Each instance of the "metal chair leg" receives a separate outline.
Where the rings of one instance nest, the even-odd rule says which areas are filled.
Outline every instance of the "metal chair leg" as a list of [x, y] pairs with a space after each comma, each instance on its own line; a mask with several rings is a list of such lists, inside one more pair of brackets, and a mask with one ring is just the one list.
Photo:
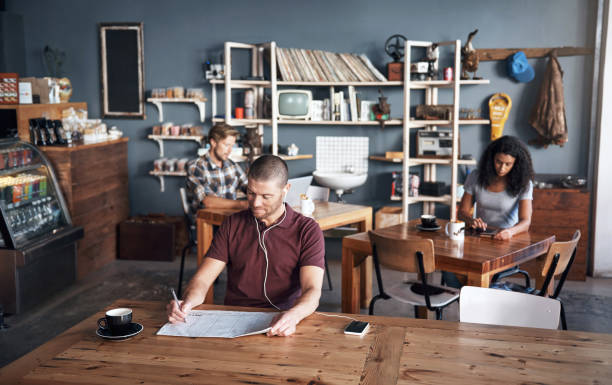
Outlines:
[[177, 295], [180, 299], [181, 296], [182, 290], [182, 284], [184, 271], [184, 267], [185, 259], [187, 251], [191, 249], [194, 245], [194, 244], [190, 242], [184, 247], [182, 252], [180, 269], [179, 274], [178, 290]]
[[327, 277], [329, 289], [331, 292], [333, 289], [331, 280], [330, 271], [328, 265], [327, 257], [325, 255], [324, 258], [325, 269]]
[[375, 296], [371, 299], [369, 306], [369, 315], [374, 315], [374, 305], [377, 300], [383, 297], [380, 294]]
[[562, 328], [564, 330], [568, 330], [567, 327], [566, 319], [565, 314], [563, 302], [561, 302], [561, 310], [560, 314], [561, 318]]

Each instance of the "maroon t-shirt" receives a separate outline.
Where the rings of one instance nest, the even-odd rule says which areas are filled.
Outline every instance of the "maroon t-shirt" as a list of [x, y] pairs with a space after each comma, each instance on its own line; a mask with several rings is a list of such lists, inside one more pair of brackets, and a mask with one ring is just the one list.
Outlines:
[[266, 283], [266, 292], [271, 301], [282, 310], [291, 308], [296, 300], [301, 294], [299, 271], [302, 266], [317, 266], [324, 270], [324, 239], [320, 227], [312, 218], [308, 218], [294, 211], [289, 205], [285, 205], [287, 213], [283, 221], [283, 215], [268, 229], [263, 222], [256, 220], [250, 210], [245, 210], [232, 215], [223, 222], [214, 237], [206, 256], [227, 263], [227, 289], [224, 304], [236, 306], [272, 307], [264, 295], [263, 287], [266, 268], [266, 261], [263, 249], [259, 246], [257, 226], [264, 240], [268, 253], [268, 273]]

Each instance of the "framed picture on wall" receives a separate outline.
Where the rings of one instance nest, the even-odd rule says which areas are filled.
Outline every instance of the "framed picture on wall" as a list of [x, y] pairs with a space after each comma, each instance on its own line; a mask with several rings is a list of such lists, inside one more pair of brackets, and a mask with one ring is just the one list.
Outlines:
[[145, 96], [143, 42], [143, 23], [99, 23], [99, 30], [100, 42], [102, 110], [104, 118], [126, 118], [145, 119]]

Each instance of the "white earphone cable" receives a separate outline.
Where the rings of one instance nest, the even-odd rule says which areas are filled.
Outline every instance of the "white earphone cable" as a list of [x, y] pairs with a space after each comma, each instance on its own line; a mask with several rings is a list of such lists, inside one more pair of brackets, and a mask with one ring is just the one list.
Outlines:
[[286, 208], [283, 202], [284, 213], [283, 211], [283, 218], [276, 224], [263, 231], [263, 233], [260, 233], [259, 226], [256, 218], [254, 217], [256, 228], [258, 235], [258, 241], [261, 248], [263, 250], [266, 262], [266, 266], [263, 287], [264, 296], [273, 307], [280, 311], [282, 310], [274, 304], [269, 298], [267, 294], [266, 286], [268, 271], [269, 262], [267, 249], [265, 245], [265, 237], [266, 233], [275, 227], [281, 224], [285, 220], [286, 216]]
[[[267, 247], [265, 245], [265, 238], [266, 232], [279, 225], [285, 220], [286, 216], [286, 209], [283, 202], [284, 210], [283, 217], [278, 223], [264, 230], [263, 233], [260, 233], [259, 226], [256, 218], [254, 217], [256, 228], [258, 235], [258, 242], [262, 250], [263, 250], [266, 262], [266, 266], [264, 279], [263, 288], [264, 295], [268, 302], [275, 308], [280, 311], [283, 311], [273, 303], [269, 298], [267, 294], [266, 286], [268, 271], [269, 262], [268, 257]], [[357, 319], [350, 317], [342, 315], [338, 315], [326, 314], [318, 312], [314, 313], [324, 316], [331, 317], [346, 318], [351, 320], [358, 321]]]

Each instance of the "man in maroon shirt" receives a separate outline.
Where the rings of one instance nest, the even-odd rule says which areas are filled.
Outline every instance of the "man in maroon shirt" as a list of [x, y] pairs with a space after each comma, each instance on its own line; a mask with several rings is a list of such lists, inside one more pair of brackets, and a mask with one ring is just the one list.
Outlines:
[[282, 201], [289, 189], [287, 164], [277, 156], [267, 155], [259, 158], [252, 164], [248, 174], [247, 198], [250, 209], [233, 214], [224, 221], [217, 232], [202, 264], [189, 284], [183, 301], [172, 301], [167, 307], [168, 319], [171, 323], [184, 322], [187, 314], [193, 307], [202, 303], [212, 283], [227, 265], [228, 277], [225, 304], [237, 306], [272, 307], [282, 311], [273, 320], [268, 335], [286, 336], [295, 332], [298, 323], [317, 309], [319, 303], [324, 272], [324, 241], [322, 232], [315, 221], [296, 212]]

